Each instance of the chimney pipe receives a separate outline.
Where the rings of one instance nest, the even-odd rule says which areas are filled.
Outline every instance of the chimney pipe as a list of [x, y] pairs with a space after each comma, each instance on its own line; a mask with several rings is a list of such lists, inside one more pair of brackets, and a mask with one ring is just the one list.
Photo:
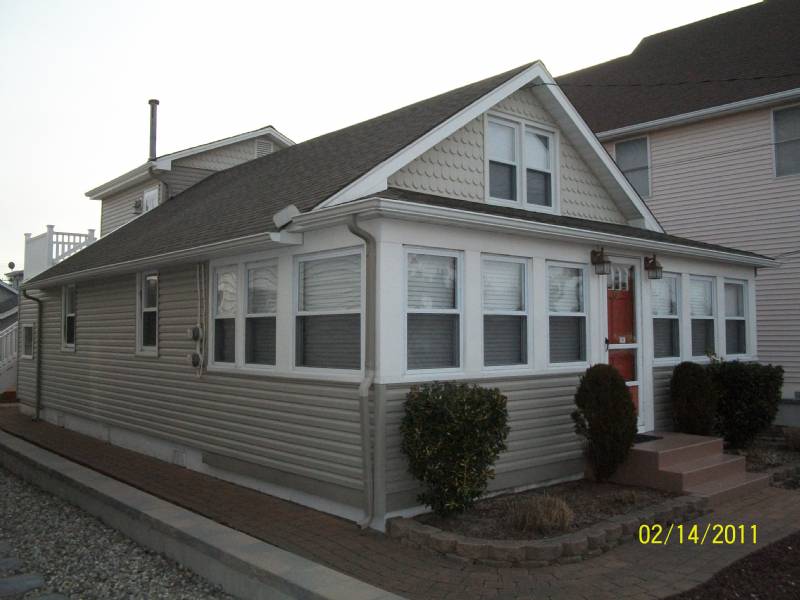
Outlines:
[[159, 100], [155, 99], [149, 99], [150, 111], [150, 127], [149, 150], [149, 156], [148, 160], [153, 160], [157, 157], [156, 150], [157, 120], [157, 107], [159, 104]]

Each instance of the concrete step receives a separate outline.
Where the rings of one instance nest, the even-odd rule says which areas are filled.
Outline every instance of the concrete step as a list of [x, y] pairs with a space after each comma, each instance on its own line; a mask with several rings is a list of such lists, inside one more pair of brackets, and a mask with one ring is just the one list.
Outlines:
[[674, 434], [668, 438], [652, 442], [654, 446], [651, 451], [656, 451], [658, 456], [658, 468], [663, 469], [677, 464], [723, 453], [723, 442], [722, 438], [678, 434]]
[[714, 507], [724, 502], [753, 492], [768, 486], [770, 479], [769, 474], [744, 472], [735, 474], [694, 485], [685, 490], [688, 493], [708, 498], [710, 505]]
[[745, 472], [746, 462], [744, 457], [735, 455], [717, 453], [687, 461], [676, 463], [660, 470], [660, 474], [672, 491], [681, 492], [690, 487]]

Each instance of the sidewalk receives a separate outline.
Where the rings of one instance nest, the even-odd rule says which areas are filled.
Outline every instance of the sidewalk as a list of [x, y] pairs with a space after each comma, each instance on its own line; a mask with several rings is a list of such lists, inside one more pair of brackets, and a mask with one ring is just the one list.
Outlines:
[[758, 524], [758, 546], [647, 546], [630, 542], [598, 557], [580, 563], [535, 569], [497, 568], [464, 564], [411, 549], [373, 531], [362, 531], [350, 522], [90, 438], [46, 423], [35, 423], [12, 408], [0, 409], [0, 429], [130, 485], [281, 548], [388, 591], [410, 598], [460, 599], [483, 598], [658, 598], [691, 588], [740, 557], [800, 529], [800, 496], [795, 492], [771, 488], [726, 504], [700, 522]]

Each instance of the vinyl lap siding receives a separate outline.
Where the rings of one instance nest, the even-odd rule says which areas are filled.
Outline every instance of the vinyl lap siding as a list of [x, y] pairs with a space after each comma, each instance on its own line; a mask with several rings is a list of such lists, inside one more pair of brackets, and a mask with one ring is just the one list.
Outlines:
[[180, 166], [175, 163], [170, 171], [166, 171], [159, 175], [160, 179], [166, 184], [169, 197], [173, 197], [214, 173], [213, 170], [202, 169]]
[[[198, 321], [194, 266], [161, 272], [159, 304], [159, 358], [135, 356], [135, 275], [78, 285], [76, 353], [60, 352], [60, 290], [45, 291], [44, 348], [42, 394], [43, 406], [219, 455], [229, 457], [341, 489], [336, 499], [359, 498], [362, 482], [360, 438], [357, 386], [352, 384], [316, 383], [266, 377], [207, 373], [198, 379], [186, 356], [195, 349], [185, 330]], [[22, 369], [20, 393], [26, 404], [32, 405], [35, 381], [27, 367]]]
[[135, 187], [103, 199], [101, 209], [101, 224], [100, 235], [103, 236], [108, 234], [133, 219], [137, 214], [134, 210], [136, 202], [142, 200], [144, 191], [160, 185], [159, 181], [152, 179]]
[[[647, 202], [667, 231], [674, 234], [774, 256], [800, 249], [800, 176], [774, 177], [771, 110], [758, 110], [651, 133], [650, 138], [652, 169], [652, 196]], [[786, 370], [784, 396], [800, 389], [800, 283], [800, 255], [782, 260], [781, 268], [759, 269], [757, 283], [758, 332], [758, 353], [761, 361], [783, 365]]]
[[[489, 491], [540, 483], [579, 474], [583, 471], [582, 453], [570, 414], [574, 407], [574, 395], [578, 382], [578, 375], [546, 375], [537, 377], [497, 379], [477, 382], [483, 387], [498, 387], [507, 397], [511, 432], [507, 440], [508, 450], [501, 455], [496, 466], [496, 478], [490, 482]], [[409, 386], [387, 386], [386, 395], [387, 412], [386, 456], [387, 508], [391, 511], [416, 505], [417, 484], [408, 473], [406, 460], [401, 451], [401, 437], [399, 428], [404, 412], [403, 406]]]
[[216, 171], [226, 169], [256, 158], [256, 139], [250, 139], [180, 159], [175, 163], [181, 166]]

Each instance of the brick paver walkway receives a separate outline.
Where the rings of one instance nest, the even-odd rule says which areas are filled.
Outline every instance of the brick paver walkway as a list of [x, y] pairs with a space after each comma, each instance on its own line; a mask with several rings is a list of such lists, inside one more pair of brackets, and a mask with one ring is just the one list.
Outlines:
[[660, 598], [695, 586], [726, 565], [800, 528], [800, 494], [772, 487], [727, 504], [700, 522], [758, 524], [758, 546], [644, 546], [631, 542], [585, 562], [534, 569], [489, 567], [464, 564], [407, 547], [374, 531], [360, 531], [353, 523], [112, 445], [45, 423], [35, 423], [8, 407], [0, 410], [0, 428], [79, 463], [272, 544], [392, 592], [413, 599], [567, 599]]

